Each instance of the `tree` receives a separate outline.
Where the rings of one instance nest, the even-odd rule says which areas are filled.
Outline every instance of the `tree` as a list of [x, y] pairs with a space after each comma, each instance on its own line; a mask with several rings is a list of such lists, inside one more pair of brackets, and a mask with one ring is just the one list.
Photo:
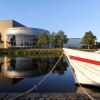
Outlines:
[[32, 46], [37, 46], [37, 40], [39, 40], [35, 37], [33, 37], [32, 42]]
[[43, 48], [48, 46], [49, 44], [49, 35], [48, 37], [47, 33], [44, 32], [43, 34], [42, 32], [38, 38], [37, 45], [41, 46]]
[[62, 48], [64, 43], [67, 43], [68, 40], [66, 35], [63, 34], [65, 33], [61, 30], [57, 32], [56, 39], [57, 47], [58, 45], [61, 49]]
[[2, 40], [2, 36], [0, 32], [0, 43]]
[[82, 39], [82, 43], [87, 45], [87, 47], [89, 50], [92, 46], [93, 48], [94, 43], [95, 45], [96, 40], [96, 36], [94, 35], [93, 34], [90, 30], [89, 32], [86, 32]]
[[12, 46], [16, 46], [16, 39], [15, 35], [13, 35], [10, 40], [11, 47]]
[[0, 44], [4, 43], [2, 39], [2, 34], [0, 32]]
[[55, 45], [55, 34], [57, 33], [52, 32], [49, 37], [49, 42], [51, 46], [51, 47], [55, 47], [54, 43]]

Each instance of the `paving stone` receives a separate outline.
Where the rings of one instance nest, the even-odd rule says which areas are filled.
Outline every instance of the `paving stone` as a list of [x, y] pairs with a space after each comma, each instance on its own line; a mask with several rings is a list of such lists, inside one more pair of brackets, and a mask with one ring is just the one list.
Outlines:
[[[19, 98], [14, 99], [16, 100], [89, 100], [88, 96], [84, 94], [76, 93], [30, 93], [28, 94], [27, 94]], [[0, 100], [10, 100], [10, 99], [15, 97], [21, 94], [22, 93], [0, 93]], [[96, 100], [100, 100], [100, 93], [95, 93], [97, 94], [91, 94], [92, 97]]]

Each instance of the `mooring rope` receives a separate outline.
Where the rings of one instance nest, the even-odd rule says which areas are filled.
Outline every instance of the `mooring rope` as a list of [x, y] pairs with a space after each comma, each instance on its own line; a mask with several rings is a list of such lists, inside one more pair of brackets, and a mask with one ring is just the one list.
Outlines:
[[18, 95], [9, 99], [9, 100], [13, 100], [23, 96], [26, 94], [31, 92], [32, 90], [37, 89], [38, 86], [44, 82], [44, 81], [49, 75], [56, 67], [63, 55], [63, 53], [62, 53], [58, 60], [51, 70], [50, 71], [38, 84], [33, 86], [32, 88], [26, 91], [25, 92]]
[[[79, 85], [85, 94], [92, 100], [94, 100], [94, 98], [85, 90], [79, 82], [78, 83]], [[71, 61], [70, 62], [77, 68], [74, 64], [70, 59], [69, 57], [69, 55], [70, 54], [66, 53], [68, 56], [67, 55], [68, 59], [69, 60]], [[70, 65], [69, 66], [70, 68]]]

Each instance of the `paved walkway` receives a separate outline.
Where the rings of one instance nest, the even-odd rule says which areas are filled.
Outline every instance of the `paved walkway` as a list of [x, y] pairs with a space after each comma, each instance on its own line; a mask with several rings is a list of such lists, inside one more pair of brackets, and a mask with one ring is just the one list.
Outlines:
[[[85, 94], [75, 93], [30, 93], [26, 95], [19, 98], [13, 99], [16, 100], [90, 100]], [[21, 93], [0, 93], [0, 100], [14, 100], [12, 99], [11, 98], [15, 97]], [[93, 94], [91, 95], [94, 99], [95, 100], [100, 100], [100, 93], [95, 93], [97, 94]]]

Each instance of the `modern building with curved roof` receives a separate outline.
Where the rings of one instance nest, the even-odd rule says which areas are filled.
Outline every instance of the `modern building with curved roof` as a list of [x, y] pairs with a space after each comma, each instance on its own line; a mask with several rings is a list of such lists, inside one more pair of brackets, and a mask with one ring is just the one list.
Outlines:
[[13, 47], [35, 47], [36, 46], [36, 42], [38, 37], [41, 33], [46, 33], [48, 36], [50, 34], [49, 31], [42, 29], [36, 28], [22, 27], [17, 27], [15, 28], [9, 28], [7, 31], [7, 41], [10, 41], [15, 39], [16, 43], [15, 44], [11, 44], [8, 46]]
[[[1, 40], [2, 40], [2, 44], [1, 41], [0, 42], [0, 48], [16, 47], [35, 47], [36, 43], [36, 41], [38, 37], [41, 33], [45, 33], [44, 32], [48, 35], [50, 34], [48, 30], [37, 28], [30, 28], [24, 25], [19, 23], [14, 20], [1, 20], [0, 23], [0, 38], [1, 36], [0, 40]], [[11, 43], [12, 40], [12, 45]]]

